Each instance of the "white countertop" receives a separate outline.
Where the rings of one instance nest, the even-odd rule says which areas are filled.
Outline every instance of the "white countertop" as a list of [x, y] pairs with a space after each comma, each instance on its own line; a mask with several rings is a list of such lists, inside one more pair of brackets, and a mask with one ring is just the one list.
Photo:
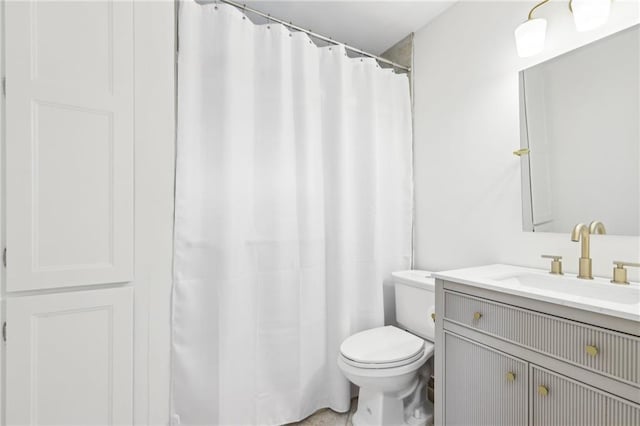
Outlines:
[[[597, 277], [593, 280], [578, 280], [574, 274], [566, 274], [562, 276], [554, 276], [544, 270], [501, 264], [494, 264], [485, 266], [437, 272], [432, 274], [434, 278], [465, 284], [471, 286], [533, 299], [621, 318], [640, 322], [640, 285], [633, 283], [629, 285], [619, 285], [610, 283], [609, 279]], [[531, 274], [537, 274], [545, 284], [546, 288], [536, 288], [532, 286], [515, 285], [508, 278], [523, 275], [531, 277]], [[598, 297], [591, 296], [585, 291], [580, 294], [574, 289], [579, 289], [582, 284], [585, 290], [594, 290]]]

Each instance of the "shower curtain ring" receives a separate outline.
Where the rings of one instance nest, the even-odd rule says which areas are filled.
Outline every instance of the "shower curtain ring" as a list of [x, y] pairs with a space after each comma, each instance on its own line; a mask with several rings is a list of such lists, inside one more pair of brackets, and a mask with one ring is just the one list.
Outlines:
[[268, 23], [267, 21], [268, 26], [267, 24], [267, 29], [270, 29], [271, 27], [270, 23], [272, 22], [271, 20], [271, 16], [269, 13], [267, 16]]

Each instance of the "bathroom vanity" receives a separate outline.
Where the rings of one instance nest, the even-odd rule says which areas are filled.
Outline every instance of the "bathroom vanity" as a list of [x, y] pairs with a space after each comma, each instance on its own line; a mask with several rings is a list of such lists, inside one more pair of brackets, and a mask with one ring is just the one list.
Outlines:
[[581, 280], [568, 276], [553, 276], [544, 271], [505, 265], [492, 265], [483, 267], [464, 269], [433, 274], [436, 279], [436, 398], [436, 425], [447, 424], [536, 425], [640, 425], [640, 289], [637, 285], [617, 286], [604, 279]]

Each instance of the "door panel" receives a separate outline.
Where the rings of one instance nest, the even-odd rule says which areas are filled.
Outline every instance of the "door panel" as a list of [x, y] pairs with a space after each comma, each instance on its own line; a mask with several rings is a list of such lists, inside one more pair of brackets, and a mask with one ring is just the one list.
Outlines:
[[527, 363], [453, 334], [446, 332], [444, 341], [446, 354], [444, 379], [445, 411], [445, 425], [502, 425], [507, 426], [528, 425], [528, 401], [527, 397], [528, 379]]
[[8, 425], [30, 424], [35, 425], [124, 425], [132, 423], [133, 346], [133, 288], [121, 288], [35, 296], [8, 298], [7, 303], [6, 387], [6, 420]]
[[[533, 425], [538, 426], [574, 425], [579, 426], [598, 426], [602, 425], [633, 426], [640, 424], [640, 406], [560, 375], [536, 366], [531, 366], [532, 388], [532, 407]], [[541, 387], [547, 390], [540, 393]]]
[[7, 236], [7, 292], [129, 281], [133, 278], [133, 14], [131, 2], [116, 1], [60, 2], [6, 2], [6, 62], [7, 94], [6, 98]]

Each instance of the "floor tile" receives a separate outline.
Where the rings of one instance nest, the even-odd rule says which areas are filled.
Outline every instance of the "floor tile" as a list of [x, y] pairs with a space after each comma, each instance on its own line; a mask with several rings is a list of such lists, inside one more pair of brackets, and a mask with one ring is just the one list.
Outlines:
[[322, 409], [302, 421], [285, 425], [288, 426], [344, 426], [351, 425], [351, 418], [357, 407], [357, 398], [354, 398], [351, 403], [350, 411], [345, 413], [338, 413], [330, 409]]

